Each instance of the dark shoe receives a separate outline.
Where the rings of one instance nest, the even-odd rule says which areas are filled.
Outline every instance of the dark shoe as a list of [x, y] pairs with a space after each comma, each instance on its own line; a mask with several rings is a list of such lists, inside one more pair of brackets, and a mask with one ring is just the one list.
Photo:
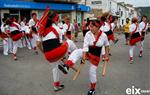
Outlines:
[[54, 86], [54, 91], [56, 92], [61, 90], [64, 89], [64, 85], [60, 85], [59, 87]]
[[58, 66], [59, 70], [63, 72], [64, 74], [68, 74], [69, 68], [67, 65], [63, 64], [59, 65]]
[[110, 54], [109, 52], [109, 56], [112, 56], [111, 52]]
[[87, 95], [94, 95], [96, 93], [95, 89], [90, 89], [92, 90], [89, 90]]
[[38, 51], [35, 51], [35, 54], [38, 55]]

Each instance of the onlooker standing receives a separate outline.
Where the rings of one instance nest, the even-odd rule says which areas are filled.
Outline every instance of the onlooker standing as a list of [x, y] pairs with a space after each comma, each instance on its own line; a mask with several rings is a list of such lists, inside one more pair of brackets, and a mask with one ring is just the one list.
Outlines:
[[129, 18], [126, 18], [126, 24], [124, 26], [124, 31], [126, 43], [124, 44], [128, 45], [129, 43], [129, 35], [130, 33], [129, 32], [130, 20]]
[[74, 41], [77, 42], [77, 39], [79, 30], [79, 26], [75, 18], [74, 20], [74, 27], [75, 33], [74, 37], [75, 37]]

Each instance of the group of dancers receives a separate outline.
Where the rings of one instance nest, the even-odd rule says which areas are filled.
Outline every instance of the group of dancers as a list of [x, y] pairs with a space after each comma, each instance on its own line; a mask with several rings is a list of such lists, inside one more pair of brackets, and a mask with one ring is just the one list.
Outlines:
[[[118, 17], [113, 16], [108, 13], [104, 13], [101, 17], [95, 18], [97, 17], [92, 17], [88, 18], [86, 24], [84, 25], [83, 32], [84, 39], [83, 42], [83, 48], [77, 48], [76, 44], [73, 42], [72, 37], [72, 25], [69, 20], [70, 20], [70, 17], [66, 16], [64, 18], [64, 24], [60, 23], [60, 19], [58, 14], [54, 12], [50, 12], [47, 8], [40, 20], [36, 20], [36, 14], [34, 13], [32, 14], [32, 18], [29, 22], [29, 26], [25, 26], [25, 28], [24, 32], [19, 32], [21, 31], [20, 26], [15, 22], [15, 18], [7, 19], [8, 20], [3, 20], [4, 24], [1, 27], [1, 37], [3, 41], [7, 43], [12, 39], [13, 45], [10, 50], [9, 46], [3, 46], [8, 48], [6, 49], [5, 47], [4, 54], [7, 56], [8, 52], [12, 52], [14, 60], [18, 59], [17, 58], [16, 55], [18, 44], [19, 41], [24, 37], [29, 40], [24, 42], [30, 47], [28, 48], [32, 48], [34, 49], [36, 53], [38, 53], [36, 47], [40, 48], [39, 49], [43, 54], [45, 58], [50, 64], [52, 68], [53, 78], [54, 84], [53, 82], [54, 91], [59, 91], [63, 89], [64, 87], [60, 80], [59, 70], [63, 72], [64, 74], [68, 74], [69, 72], [69, 68], [72, 69], [77, 72], [78, 68], [77, 70], [74, 65], [80, 60], [81, 60], [81, 64], [87, 64], [87, 60], [90, 65], [89, 72], [90, 87], [88, 92], [87, 95], [94, 95], [96, 91], [97, 76], [96, 71], [101, 60], [109, 62], [109, 56], [111, 55], [110, 42], [111, 40], [115, 45], [118, 41], [118, 38], [114, 36], [114, 31], [117, 26], [118, 18]], [[142, 57], [143, 49], [143, 44], [146, 31], [148, 27], [147, 18], [148, 17], [144, 16], [143, 15], [142, 20], [139, 25], [136, 17], [132, 18], [131, 23], [130, 25], [126, 25], [127, 30], [129, 34], [127, 35], [126, 33], [126, 43], [129, 44], [130, 49], [129, 50], [129, 57], [130, 63], [133, 63], [133, 51], [136, 46], [136, 43], [140, 42], [140, 47], [141, 45], [139, 57]], [[31, 40], [33, 40], [33, 43], [31, 43]]]

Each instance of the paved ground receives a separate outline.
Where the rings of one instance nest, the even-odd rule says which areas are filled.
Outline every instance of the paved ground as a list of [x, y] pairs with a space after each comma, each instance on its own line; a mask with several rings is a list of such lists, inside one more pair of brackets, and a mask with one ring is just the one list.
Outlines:
[[[53, 92], [52, 87], [52, 74], [50, 66], [47, 61], [44, 60], [41, 53], [39, 53], [39, 55], [34, 54], [34, 52], [27, 49], [19, 49], [19, 53], [18, 55], [19, 60], [14, 62], [11, 56], [12, 55], [7, 56], [3, 56], [2, 53], [2, 48], [0, 48], [0, 95], [86, 95], [88, 90], [89, 84], [88, 71], [89, 67], [88, 63], [84, 66], [78, 79], [75, 81], [72, 80], [74, 73], [71, 69], [69, 75], [63, 75], [62, 73], [62, 80], [65, 85], [65, 89], [57, 93]], [[129, 64], [128, 59], [128, 46], [124, 45], [124, 36], [122, 35], [117, 35], [121, 40], [114, 46], [112, 46], [111, 50], [112, 56], [110, 57], [110, 61], [106, 76], [102, 77], [101, 73], [102, 67], [102, 62], [101, 62], [97, 71], [98, 81], [97, 87], [97, 91], [96, 95], [127, 95], [126, 93], [126, 89], [135, 86], [136, 88], [140, 88], [144, 90], [150, 90], [150, 57], [150, 39], [149, 35], [147, 35], [145, 41], [144, 54], [143, 58], [139, 58], [138, 55], [138, 49], [135, 50], [134, 64]], [[79, 37], [79, 41], [77, 44], [78, 46], [82, 46], [82, 40], [81, 42], [82, 37]], [[148, 94], [140, 94], [143, 95], [150, 95], [150, 93]]]

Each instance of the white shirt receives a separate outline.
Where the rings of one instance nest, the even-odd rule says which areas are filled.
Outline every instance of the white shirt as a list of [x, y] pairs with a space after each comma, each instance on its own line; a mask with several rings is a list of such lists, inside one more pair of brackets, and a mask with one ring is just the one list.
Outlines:
[[[134, 31], [136, 28], [136, 23], [135, 25], [134, 23], [129, 26], [129, 31], [130, 33], [134, 32]], [[135, 32], [135, 33], [140, 31], [139, 28], [139, 26], [136, 31]]]
[[5, 25], [4, 27], [4, 22], [1, 26], [1, 32], [6, 33], [6, 31], [9, 31], [10, 29], [9, 25]]
[[105, 24], [101, 26], [100, 29], [102, 32], [108, 32], [110, 29], [110, 25], [106, 22], [103, 23]]
[[[145, 29], [143, 28], [145, 27], [145, 23], [143, 22], [142, 21], [139, 25], [140, 31], [141, 33], [141, 31], [146, 32], [148, 28], [148, 22]], [[145, 30], [143, 30], [143, 29], [144, 29]]]
[[63, 34], [64, 36], [66, 29], [64, 29], [63, 24], [61, 21], [59, 24], [58, 22], [58, 27], [59, 27]]
[[[90, 31], [88, 31], [85, 36], [84, 39], [83, 50], [84, 52], [88, 52], [89, 50], [89, 46], [94, 45], [93, 41], [94, 43], [96, 39], [95, 38], [92, 32]], [[105, 46], [109, 46], [109, 42], [107, 37], [105, 33], [103, 31], [102, 33], [98, 40], [96, 44], [96, 46], [100, 47]]]
[[20, 27], [20, 25], [18, 23], [14, 22], [13, 21], [14, 24], [18, 26], [19, 27], [11, 26], [10, 25], [10, 30], [11, 32], [17, 30], [21, 30]]
[[[63, 27], [66, 33], [68, 31], [66, 30], [73, 32], [74, 32], [74, 25], [70, 23], [70, 28], [67, 24], [62, 25], [64, 26]], [[69, 29], [67, 28], [69, 27]]]
[[22, 20], [20, 24], [21, 30], [21, 31], [25, 31], [25, 26], [26, 26], [24, 22]]
[[1, 32], [5, 33], [3, 32], [5, 32], [4, 26], [4, 23], [2, 23], [1, 26]]
[[58, 26], [59, 25], [53, 24], [52, 25], [56, 30], [59, 34], [60, 42], [62, 43], [63, 42], [62, 38], [63, 32]]
[[27, 34], [31, 33], [30, 32], [30, 30], [29, 26], [25, 25], [24, 27], [26, 35]]
[[111, 29], [113, 32], [116, 26], [116, 24], [112, 23], [111, 24], [112, 29]]
[[[47, 41], [45, 40], [54, 39], [58, 37], [52, 32], [49, 32], [45, 37], [42, 37], [42, 41]], [[55, 28], [59, 35], [60, 43], [62, 43], [62, 33], [58, 26], [54, 24], [52, 26]], [[41, 41], [40, 36], [37, 40], [37, 41]]]
[[37, 24], [36, 23], [33, 19], [30, 19], [29, 22], [29, 27], [31, 27]]

